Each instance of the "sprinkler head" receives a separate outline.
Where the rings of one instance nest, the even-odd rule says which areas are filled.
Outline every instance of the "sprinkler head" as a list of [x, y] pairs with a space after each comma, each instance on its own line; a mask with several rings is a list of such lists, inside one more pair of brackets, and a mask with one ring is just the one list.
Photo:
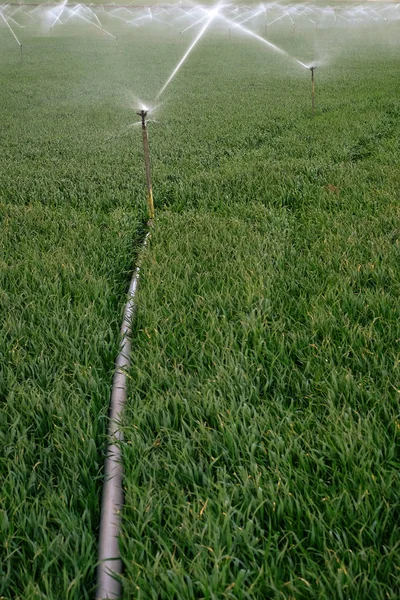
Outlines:
[[316, 66], [313, 66], [309, 67], [309, 69], [313, 75], [315, 69], [317, 68]]
[[145, 124], [145, 121], [147, 114], [148, 111], [143, 109], [139, 112], [137, 112], [137, 115], [141, 117], [142, 121], [142, 125], [144, 128]]

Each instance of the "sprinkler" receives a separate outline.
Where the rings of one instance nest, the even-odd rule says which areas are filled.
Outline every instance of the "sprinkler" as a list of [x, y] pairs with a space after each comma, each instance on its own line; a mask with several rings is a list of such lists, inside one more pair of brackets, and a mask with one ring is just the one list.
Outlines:
[[311, 72], [312, 92], [312, 115], [314, 118], [315, 108], [315, 77], [314, 72], [317, 67], [313, 66], [309, 67], [309, 68]]
[[150, 156], [146, 122], [147, 110], [142, 109], [141, 111], [136, 114], [141, 117], [142, 125], [142, 129], [143, 145], [145, 162], [146, 178], [148, 197], [148, 205], [149, 219], [152, 220], [154, 219], [154, 206], [151, 177]]

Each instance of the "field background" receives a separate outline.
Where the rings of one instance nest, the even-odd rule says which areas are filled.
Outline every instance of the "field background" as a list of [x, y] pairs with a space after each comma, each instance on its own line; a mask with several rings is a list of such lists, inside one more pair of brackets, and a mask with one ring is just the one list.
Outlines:
[[[317, 115], [311, 120], [309, 73], [291, 60], [222, 26], [206, 34], [164, 95], [149, 124], [158, 220], [144, 264], [135, 336], [124, 450], [126, 504], [121, 548], [125, 565], [123, 598], [395, 598], [399, 597], [398, 473], [399, 319], [399, 53], [397, 24], [320, 28], [304, 23], [293, 34], [288, 23], [268, 32], [269, 39], [303, 61], [324, 60], [317, 72]], [[196, 34], [160, 25], [132, 30], [104, 17], [104, 26], [118, 36], [118, 42], [87, 24], [73, 22], [52, 31], [32, 24], [19, 31], [24, 57], [6, 28], [1, 28], [0, 236], [1, 474], [1, 598], [26, 600], [92, 598], [107, 410], [122, 309], [145, 218], [144, 174], [140, 132], [135, 113], [140, 100], [150, 103]]]

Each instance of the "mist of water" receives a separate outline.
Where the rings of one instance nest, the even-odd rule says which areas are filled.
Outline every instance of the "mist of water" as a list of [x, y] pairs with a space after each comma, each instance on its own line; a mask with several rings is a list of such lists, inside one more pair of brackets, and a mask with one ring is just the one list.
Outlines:
[[[239, 24], [234, 25], [241, 31], [247, 35], [256, 39], [262, 43], [266, 45], [273, 50], [293, 60], [298, 64], [304, 68], [309, 69], [309, 66], [304, 63], [291, 55], [286, 51], [249, 29]], [[219, 15], [221, 19], [225, 20], [228, 24], [232, 25], [233, 22], [229, 19], [223, 16], [224, 15]]]
[[209, 27], [217, 15], [219, 10], [218, 6], [210, 11], [209, 12], [209, 17], [204, 25], [194, 40], [186, 51], [183, 56], [174, 69], [158, 93], [156, 99], [160, 97], [167, 88], [182, 66], [185, 62], [192, 51]]
[[6, 25], [19, 46], [21, 47], [22, 45], [12, 28], [9, 23], [5, 16], [4, 16], [2, 12], [1, 11], [0, 15]]

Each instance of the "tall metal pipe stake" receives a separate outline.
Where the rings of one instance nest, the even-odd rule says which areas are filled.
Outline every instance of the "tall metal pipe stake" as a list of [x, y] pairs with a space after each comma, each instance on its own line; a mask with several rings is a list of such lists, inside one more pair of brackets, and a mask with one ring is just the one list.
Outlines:
[[312, 90], [312, 115], [314, 118], [315, 108], [315, 77], [314, 72], [316, 68], [317, 67], [311, 66], [313, 67], [310, 67], [311, 74]]
[[142, 110], [137, 113], [142, 119], [142, 131], [144, 154], [145, 161], [146, 179], [148, 199], [148, 206], [149, 218], [150, 220], [154, 219], [154, 202], [153, 197], [151, 175], [150, 156], [146, 120], [147, 112], [146, 110]]

